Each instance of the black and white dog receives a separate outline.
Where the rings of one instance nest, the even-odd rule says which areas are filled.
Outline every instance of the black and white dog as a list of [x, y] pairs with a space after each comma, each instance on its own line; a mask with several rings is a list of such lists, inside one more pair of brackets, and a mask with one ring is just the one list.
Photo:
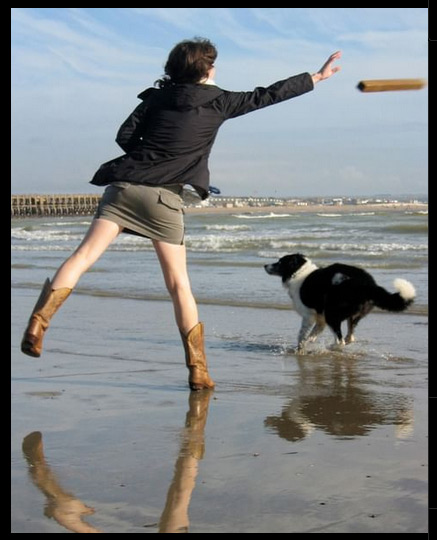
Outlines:
[[[283, 256], [276, 263], [264, 265], [267, 274], [281, 276], [282, 282], [293, 302], [295, 309], [303, 318], [298, 337], [298, 352], [304, 352], [307, 341], [314, 341], [327, 325], [331, 328], [339, 345], [354, 342], [354, 330], [358, 322], [376, 306], [387, 311], [399, 312], [405, 310], [415, 299], [415, 288], [411, 283], [403, 279], [394, 279], [394, 287], [398, 292], [390, 293], [382, 287], [378, 286], [372, 276], [364, 270], [354, 266], [336, 263], [326, 267], [319, 268], [303, 255], [299, 253]], [[347, 320], [348, 331], [344, 340], [341, 331], [341, 322]]]

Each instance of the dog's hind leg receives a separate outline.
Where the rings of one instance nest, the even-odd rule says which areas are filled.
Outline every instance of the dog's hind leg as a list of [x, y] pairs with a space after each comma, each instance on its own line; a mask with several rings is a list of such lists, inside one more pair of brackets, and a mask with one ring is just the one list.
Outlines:
[[347, 319], [347, 325], [348, 331], [345, 340], [345, 344], [351, 343], [355, 341], [354, 332], [358, 322], [372, 310], [373, 306], [372, 302], [366, 302], [361, 306], [359, 311]]
[[354, 331], [358, 323], [361, 318], [360, 316], [357, 317], [351, 317], [347, 319], [347, 327], [348, 331], [346, 336], [345, 339], [345, 343], [347, 344], [355, 342]]
[[341, 328], [341, 320], [327, 320], [327, 323], [333, 332], [335, 336], [335, 345], [344, 345], [345, 341], [342, 335]]

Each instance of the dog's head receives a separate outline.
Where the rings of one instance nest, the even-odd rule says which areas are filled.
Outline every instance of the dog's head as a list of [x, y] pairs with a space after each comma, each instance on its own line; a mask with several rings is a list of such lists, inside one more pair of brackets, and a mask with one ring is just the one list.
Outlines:
[[282, 282], [285, 282], [292, 278], [293, 275], [304, 265], [308, 262], [308, 259], [300, 253], [295, 254], [287, 255], [279, 259], [276, 263], [264, 265], [266, 272], [270, 275], [274, 275], [278, 276], [282, 278]]

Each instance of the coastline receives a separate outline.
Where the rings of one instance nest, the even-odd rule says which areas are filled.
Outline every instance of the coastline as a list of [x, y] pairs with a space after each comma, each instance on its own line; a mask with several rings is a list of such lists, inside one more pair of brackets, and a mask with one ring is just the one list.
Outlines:
[[257, 214], [260, 213], [274, 213], [278, 214], [291, 213], [345, 213], [396, 212], [428, 212], [428, 204], [424, 203], [382, 203], [380, 204], [346, 205], [327, 205], [317, 204], [299, 205], [295, 204], [291, 205], [273, 206], [254, 206], [220, 207], [211, 206], [199, 207], [186, 207], [184, 210], [186, 214], [224, 214], [247, 213]]
[[[428, 203], [420, 202], [388, 202], [361, 204], [312, 204], [306, 202], [258, 206], [255, 200], [251, 203], [255, 205], [243, 204], [240, 200], [237, 204], [226, 206], [214, 206], [224, 202], [212, 199], [209, 201], [214, 204], [204, 206], [200, 203], [196, 206], [189, 205], [193, 201], [187, 200], [183, 211], [188, 214], [207, 214], [260, 213], [292, 214], [301, 213], [338, 213], [403, 212], [428, 212]], [[14, 195], [11, 199], [11, 219], [19, 218], [61, 216], [68, 215], [94, 215], [100, 199], [100, 195], [65, 195]]]

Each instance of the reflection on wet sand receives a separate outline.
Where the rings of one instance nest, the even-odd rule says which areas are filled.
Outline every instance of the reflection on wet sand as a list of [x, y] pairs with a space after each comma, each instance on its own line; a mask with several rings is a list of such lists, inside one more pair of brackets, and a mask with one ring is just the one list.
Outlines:
[[289, 441], [299, 441], [309, 436], [314, 430], [319, 429], [336, 438], [350, 438], [367, 435], [371, 430], [382, 425], [395, 425], [395, 437], [402, 438], [411, 436], [413, 429], [412, 399], [398, 393], [377, 393], [368, 389], [368, 381], [358, 369], [353, 358], [338, 358], [318, 359], [302, 358], [297, 360], [299, 369], [296, 383], [291, 390], [292, 397], [284, 407], [279, 415], [268, 416], [264, 421], [265, 426], [274, 431], [281, 437]]
[[29, 473], [35, 486], [40, 489], [46, 497], [46, 503], [44, 511], [44, 515], [50, 518], [54, 518], [60, 525], [71, 531], [78, 533], [100, 533], [101, 531], [81, 520], [83, 515], [89, 515], [94, 513], [94, 509], [87, 506], [73, 495], [63, 489], [45, 459], [42, 438], [42, 433], [35, 431], [26, 436], [23, 440], [22, 449], [29, 466]]
[[185, 426], [178, 458], [176, 462], [174, 476], [168, 491], [166, 503], [159, 524], [159, 533], [187, 533], [189, 524], [188, 509], [198, 470], [198, 461], [203, 458], [205, 449], [204, 432], [211, 393], [210, 389], [199, 392], [191, 392], [189, 396], [189, 409], [186, 416]]
[[[189, 392], [189, 406], [186, 416], [179, 453], [176, 461], [174, 476], [168, 491], [166, 503], [159, 522], [159, 533], [187, 533], [189, 524], [188, 509], [198, 470], [198, 462], [203, 458], [205, 449], [204, 432], [212, 390], [203, 390], [199, 392]], [[36, 431], [27, 435], [23, 440], [22, 449], [29, 467], [29, 473], [35, 486], [46, 496], [44, 515], [50, 518], [54, 518], [60, 525], [73, 532], [80, 533], [99, 533], [103, 532], [82, 520], [82, 516], [94, 514], [94, 509], [86, 505], [72, 494], [63, 489], [58, 480], [45, 459], [41, 432]]]

